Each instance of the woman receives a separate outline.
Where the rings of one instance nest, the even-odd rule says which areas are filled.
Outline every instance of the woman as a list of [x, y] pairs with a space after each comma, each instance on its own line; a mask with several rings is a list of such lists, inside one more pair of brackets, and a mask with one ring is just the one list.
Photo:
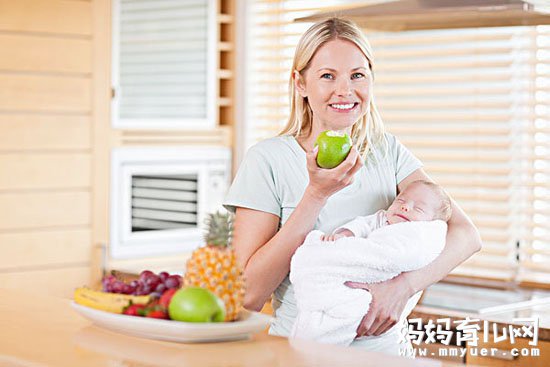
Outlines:
[[[332, 18], [313, 25], [300, 39], [295, 54], [290, 82], [291, 112], [288, 124], [279, 136], [260, 142], [250, 149], [240, 167], [225, 202], [226, 209], [236, 212], [233, 244], [247, 280], [245, 307], [251, 310], [260, 310], [273, 292], [274, 321], [269, 332], [274, 335], [288, 336], [297, 312], [291, 285], [288, 279], [291, 257], [312, 229], [328, 232], [359, 215], [367, 215], [388, 207], [398, 193], [410, 182], [429, 179], [418, 160], [392, 136], [384, 133], [383, 124], [373, 101], [373, 59], [371, 49], [361, 30], [353, 22]], [[347, 286], [369, 290], [374, 298], [370, 310], [357, 329], [358, 339], [351, 345], [398, 354], [398, 327], [415, 305], [422, 290], [445, 276], [455, 267], [481, 248], [477, 230], [461, 209], [453, 201], [445, 251], [432, 264], [420, 270], [403, 274], [389, 281], [373, 285], [349, 282]], [[352, 137], [354, 147], [344, 162], [332, 170], [317, 167], [314, 143], [319, 133], [325, 130], [345, 131]]]

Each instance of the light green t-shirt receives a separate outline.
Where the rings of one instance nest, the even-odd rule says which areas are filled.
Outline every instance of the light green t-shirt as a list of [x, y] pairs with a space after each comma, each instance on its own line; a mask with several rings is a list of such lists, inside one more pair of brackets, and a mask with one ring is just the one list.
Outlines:
[[[240, 166], [224, 202], [225, 208], [234, 213], [236, 206], [253, 209], [275, 214], [280, 217], [280, 227], [284, 224], [300, 201], [309, 182], [308, 172], [306, 166], [306, 153], [293, 136], [279, 136], [262, 141], [250, 148]], [[421, 162], [391, 134], [386, 134], [387, 150], [385, 156], [380, 148], [374, 152], [374, 160], [370, 160], [357, 172], [353, 183], [331, 196], [321, 211], [313, 228], [328, 233], [359, 216], [366, 216], [388, 207], [396, 196], [398, 183], [422, 166]], [[274, 313], [274, 321], [271, 326], [270, 333], [275, 335], [288, 336], [297, 313], [292, 287], [287, 276], [275, 291], [273, 303]]]

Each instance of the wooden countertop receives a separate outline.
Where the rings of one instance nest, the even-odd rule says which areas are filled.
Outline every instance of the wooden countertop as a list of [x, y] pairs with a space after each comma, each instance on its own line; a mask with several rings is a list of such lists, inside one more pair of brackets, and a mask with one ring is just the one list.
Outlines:
[[1, 327], [0, 344], [0, 366], [29, 367], [39, 367], [53, 366], [57, 367], [146, 366], [260, 366], [264, 367], [277, 366], [285, 367], [300, 366], [356, 366], [360, 365], [393, 366], [457, 366], [454, 364], [435, 360], [419, 358], [415, 360], [364, 351], [359, 349], [325, 345], [270, 336], [264, 332], [255, 335], [249, 340], [219, 343], [183, 344], [151, 340], [118, 334], [95, 326], [90, 322], [79, 315], [71, 308], [69, 300], [45, 296], [34, 295], [30, 292], [0, 289], [0, 323]]

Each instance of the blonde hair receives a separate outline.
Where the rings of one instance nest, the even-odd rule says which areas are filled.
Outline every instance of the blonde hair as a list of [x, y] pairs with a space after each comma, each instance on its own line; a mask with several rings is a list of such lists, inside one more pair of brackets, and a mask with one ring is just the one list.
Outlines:
[[433, 219], [438, 219], [442, 220], [446, 222], [450, 219], [452, 214], [451, 201], [449, 196], [443, 188], [439, 185], [433, 182], [425, 180], [415, 180], [406, 187], [412, 186], [414, 184], [421, 184], [426, 186], [434, 192], [438, 196], [441, 201], [441, 205], [438, 210], [435, 214], [435, 218]]
[[[337, 39], [350, 41], [358, 47], [367, 59], [372, 73], [373, 71], [373, 53], [370, 45], [360, 28], [351, 21], [339, 18], [330, 18], [312, 25], [302, 36], [297, 45], [293, 61], [289, 84], [290, 100], [290, 116], [287, 124], [278, 135], [291, 135], [295, 137], [309, 136], [312, 130], [313, 113], [307, 99], [301, 96], [296, 90], [293, 78], [294, 71], [299, 72], [302, 77], [304, 72], [309, 68], [312, 59], [318, 49], [329, 41]], [[351, 138], [355, 147], [364, 159], [373, 152], [375, 146], [383, 146], [386, 151], [386, 142], [384, 138], [384, 127], [382, 119], [374, 102], [374, 97], [371, 97], [369, 112], [360, 118], [352, 127]]]

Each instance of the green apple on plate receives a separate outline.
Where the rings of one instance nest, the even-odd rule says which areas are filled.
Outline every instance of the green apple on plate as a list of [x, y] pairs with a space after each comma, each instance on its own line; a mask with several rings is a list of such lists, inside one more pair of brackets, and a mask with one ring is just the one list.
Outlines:
[[351, 149], [352, 145], [352, 141], [348, 134], [339, 131], [327, 130], [319, 134], [314, 146], [318, 146], [317, 163], [320, 168], [330, 169], [335, 167], [345, 160]]
[[187, 287], [179, 290], [174, 294], [169, 304], [168, 309], [170, 319], [185, 322], [224, 322], [226, 312], [224, 302], [210, 291], [206, 289], [198, 287]]

